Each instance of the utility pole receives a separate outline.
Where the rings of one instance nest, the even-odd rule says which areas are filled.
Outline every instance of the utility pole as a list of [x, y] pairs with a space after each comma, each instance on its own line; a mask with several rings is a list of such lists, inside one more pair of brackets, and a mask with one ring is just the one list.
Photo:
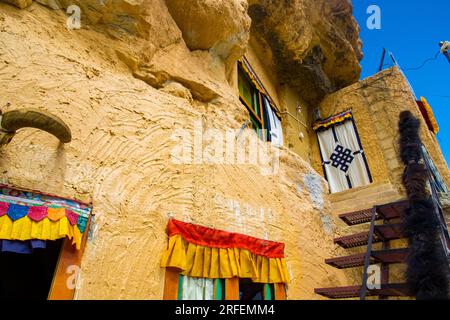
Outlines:
[[450, 62], [450, 41], [441, 41], [439, 44], [439, 45], [441, 49], [441, 53], [443, 53], [446, 57], [449, 62]]

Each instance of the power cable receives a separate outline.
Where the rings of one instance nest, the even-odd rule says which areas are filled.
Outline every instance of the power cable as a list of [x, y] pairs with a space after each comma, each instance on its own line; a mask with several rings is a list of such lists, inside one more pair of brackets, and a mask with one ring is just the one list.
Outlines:
[[437, 60], [437, 59], [441, 53], [440, 49], [435, 55], [434, 57], [426, 59], [420, 66], [413, 68], [405, 68], [407, 69], [399, 68], [402, 69], [404, 71], [414, 71], [422, 69], [428, 62]]

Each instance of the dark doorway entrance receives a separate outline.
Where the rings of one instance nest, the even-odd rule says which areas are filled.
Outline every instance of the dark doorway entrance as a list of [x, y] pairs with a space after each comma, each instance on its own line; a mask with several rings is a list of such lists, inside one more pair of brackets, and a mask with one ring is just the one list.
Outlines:
[[6, 252], [0, 252], [0, 300], [46, 300], [50, 290], [57, 264], [62, 245], [64, 239], [59, 239], [58, 241], [46, 241], [46, 249], [36, 249], [30, 254], [22, 254]]
[[240, 300], [246, 301], [257, 300], [264, 300], [263, 295], [263, 284], [258, 283], [254, 283], [249, 279], [239, 279]]

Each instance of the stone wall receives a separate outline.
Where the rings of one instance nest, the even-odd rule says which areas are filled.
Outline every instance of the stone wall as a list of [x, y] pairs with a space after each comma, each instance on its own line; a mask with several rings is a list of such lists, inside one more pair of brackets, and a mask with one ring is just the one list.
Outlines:
[[[435, 136], [428, 128], [418, 108], [408, 83], [401, 72], [396, 68], [384, 70], [384, 71], [326, 97], [319, 106], [323, 117], [325, 118], [352, 108], [355, 121], [368, 162], [371, 173], [375, 183], [390, 184], [396, 189], [402, 198], [405, 194], [401, 178], [403, 171], [403, 166], [400, 159], [398, 138], [399, 140], [398, 123], [400, 111], [409, 110], [421, 120], [421, 137], [426, 147], [447, 184], [450, 182], [450, 173], [447, 165]], [[314, 157], [313, 166], [318, 172], [322, 173], [320, 155], [316, 138], [311, 146]]]

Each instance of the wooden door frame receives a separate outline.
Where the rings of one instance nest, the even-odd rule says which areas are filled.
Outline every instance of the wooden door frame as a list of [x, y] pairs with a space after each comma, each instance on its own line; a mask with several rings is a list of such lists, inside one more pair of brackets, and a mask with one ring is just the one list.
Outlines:
[[[80, 250], [77, 250], [72, 243], [72, 240], [66, 237], [63, 242], [54, 275], [50, 291], [48, 296], [48, 300], [73, 300], [75, 295], [76, 287], [78, 284], [78, 276], [81, 269], [81, 263], [87, 241], [92, 214], [88, 220], [85, 231], [83, 235]], [[76, 277], [75, 282], [75, 288], [69, 288], [68, 282], [74, 277]], [[75, 266], [75, 270], [71, 269]]]

